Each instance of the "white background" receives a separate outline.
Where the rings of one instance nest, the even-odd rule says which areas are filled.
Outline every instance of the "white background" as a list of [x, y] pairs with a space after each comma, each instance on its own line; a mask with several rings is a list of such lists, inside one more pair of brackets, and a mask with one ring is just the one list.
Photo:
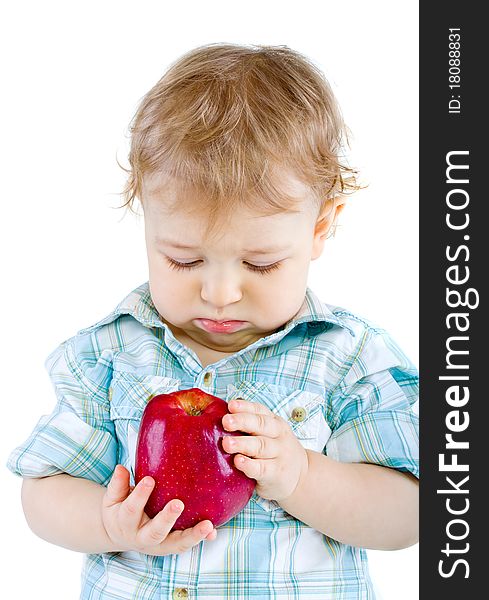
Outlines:
[[[366, 188], [352, 197], [334, 239], [328, 242], [323, 257], [311, 267], [310, 285], [325, 302], [343, 305], [387, 328], [416, 364], [418, 357], [418, 72], [417, 3], [381, 1], [250, 1], [246, 3], [189, 1], [181, 3], [115, 0], [74, 2], [30, 1], [2, 4], [0, 46], [2, 59], [1, 136], [2, 194], [1, 243], [3, 292], [1, 296], [3, 391], [1, 458], [4, 465], [10, 451], [27, 437], [41, 414], [51, 412], [55, 399], [44, 368], [44, 359], [60, 342], [106, 315], [129, 291], [147, 279], [142, 221], [115, 209], [126, 178], [115, 159], [127, 166], [127, 127], [139, 101], [174, 59], [197, 45], [213, 42], [284, 44], [302, 52], [322, 68], [333, 87], [353, 135], [350, 164], [359, 168]], [[43, 542], [31, 533], [24, 520], [20, 502], [20, 481], [4, 468], [0, 470], [3, 508], [3, 589], [9, 588], [17, 599], [68, 600], [78, 598], [81, 555]], [[372, 575], [383, 600], [415, 600], [418, 596], [418, 546], [395, 552], [369, 552]]]

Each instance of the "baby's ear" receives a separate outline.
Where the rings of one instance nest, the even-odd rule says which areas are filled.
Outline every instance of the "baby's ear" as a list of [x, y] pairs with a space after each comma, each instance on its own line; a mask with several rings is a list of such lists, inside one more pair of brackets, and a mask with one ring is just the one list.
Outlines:
[[312, 260], [318, 258], [322, 253], [325, 241], [334, 230], [338, 216], [342, 211], [346, 204], [346, 199], [343, 197], [337, 197], [326, 200], [323, 204], [316, 221], [314, 233]]

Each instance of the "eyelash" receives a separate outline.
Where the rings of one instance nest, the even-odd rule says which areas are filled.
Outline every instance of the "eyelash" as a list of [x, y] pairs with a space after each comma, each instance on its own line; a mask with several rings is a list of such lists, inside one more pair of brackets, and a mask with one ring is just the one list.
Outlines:
[[[245, 262], [248, 269], [254, 272], [264, 275], [268, 274], [273, 271], [279, 268], [281, 264], [281, 261], [277, 261], [277, 262], [267, 265], [262, 266], [254, 265]], [[201, 261], [196, 261], [188, 263], [182, 263], [174, 260], [168, 257], [165, 257], [170, 267], [175, 270], [180, 271], [188, 270], [196, 267]]]

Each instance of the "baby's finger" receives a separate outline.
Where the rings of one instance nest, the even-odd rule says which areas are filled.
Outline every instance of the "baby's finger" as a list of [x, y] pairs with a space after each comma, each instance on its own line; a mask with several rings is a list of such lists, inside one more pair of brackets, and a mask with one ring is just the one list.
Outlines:
[[130, 531], [138, 530], [144, 515], [144, 508], [155, 485], [155, 480], [151, 477], [147, 476], [142, 479], [135, 487], [128, 497], [123, 501], [120, 507], [119, 518], [120, 524], [123, 530]]
[[242, 413], [226, 414], [222, 419], [222, 423], [225, 430], [230, 431], [240, 431], [256, 435], [261, 435], [273, 438], [279, 437], [283, 432], [283, 422], [280, 418], [273, 414], [267, 415], [259, 413], [243, 412]]
[[114, 471], [105, 493], [103, 501], [104, 506], [108, 508], [125, 500], [128, 496], [130, 492], [130, 475], [128, 470], [121, 465], [117, 465]]
[[205, 540], [210, 541], [214, 541], [217, 537], [217, 531], [215, 528], [211, 531], [210, 535], [209, 533], [205, 539]]
[[250, 478], [261, 482], [266, 476], [266, 471], [269, 470], [274, 461], [265, 459], [264, 460], [258, 459], [252, 459], [247, 456], [237, 454], [234, 459], [234, 463], [237, 468], [243, 472]]
[[244, 435], [242, 436], [229, 436], [223, 436], [222, 444], [225, 451], [231, 454], [237, 453], [241, 453], [252, 458], [258, 458], [269, 459], [276, 458], [280, 453], [280, 446], [276, 439], [263, 436]]
[[242, 398], [238, 398], [228, 401], [228, 409], [231, 413], [244, 412], [248, 412], [254, 414], [261, 414], [270, 416], [274, 414], [264, 405], [258, 402], [247, 401]]
[[185, 552], [208, 537], [214, 530], [212, 522], [208, 520], [206, 520], [197, 524], [193, 527], [182, 531], [173, 531], [168, 538], [169, 542], [176, 542], [177, 550], [178, 553]]
[[161, 544], [166, 538], [174, 525], [176, 520], [182, 512], [184, 508], [183, 502], [179, 500], [172, 500], [152, 519], [147, 522], [140, 530], [138, 534], [138, 545], [142, 547], [152, 547]]

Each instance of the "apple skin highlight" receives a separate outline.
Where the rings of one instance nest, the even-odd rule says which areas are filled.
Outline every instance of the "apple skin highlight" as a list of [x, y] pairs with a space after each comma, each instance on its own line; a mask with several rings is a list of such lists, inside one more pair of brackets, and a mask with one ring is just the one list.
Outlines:
[[180, 499], [186, 506], [172, 529], [182, 530], [193, 526], [200, 521], [208, 519], [217, 527], [225, 523], [242, 510], [251, 497], [257, 483], [234, 466], [234, 455], [225, 452], [222, 445], [222, 437], [231, 435], [235, 436], [244, 435], [239, 432], [227, 432], [222, 425], [222, 417], [229, 413], [226, 401], [196, 388], [158, 395], [150, 399], [143, 413], [139, 431], [136, 452], [135, 480], [136, 484], [146, 475], [155, 478], [156, 484], [144, 510], [152, 519], [171, 499]]

